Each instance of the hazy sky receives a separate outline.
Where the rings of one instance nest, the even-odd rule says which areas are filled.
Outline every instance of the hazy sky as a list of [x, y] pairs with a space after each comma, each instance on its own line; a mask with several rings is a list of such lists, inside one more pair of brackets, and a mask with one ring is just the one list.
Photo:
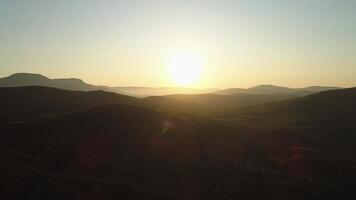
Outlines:
[[175, 84], [167, 73], [167, 60], [178, 51], [192, 52], [200, 57], [203, 63], [203, 73], [197, 87], [246, 87], [264, 83], [297, 87], [309, 85], [323, 85], [356, 86], [356, 0], [205, 0], [199, 1], [171, 0], [16, 0], [0, 0], [0, 76], [5, 76], [17, 72], [28, 72], [41, 73], [53, 78], [62, 77], [77, 77], [94, 84], [113, 85], [171, 86]]

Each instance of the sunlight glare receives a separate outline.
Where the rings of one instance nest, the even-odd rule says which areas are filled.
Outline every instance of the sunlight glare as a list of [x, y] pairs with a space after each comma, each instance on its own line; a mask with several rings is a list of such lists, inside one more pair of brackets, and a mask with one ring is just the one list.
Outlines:
[[171, 77], [176, 83], [177, 84], [181, 86], [191, 86], [197, 83], [198, 82], [202, 72], [202, 63], [200, 57], [191, 53], [176, 53], [169, 59], [168, 68], [169, 73]]

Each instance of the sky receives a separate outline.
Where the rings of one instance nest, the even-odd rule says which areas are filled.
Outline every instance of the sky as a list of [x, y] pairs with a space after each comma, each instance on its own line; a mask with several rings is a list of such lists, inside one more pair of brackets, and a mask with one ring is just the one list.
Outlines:
[[193, 55], [199, 60], [202, 69], [193, 87], [208, 88], [248, 87], [261, 84], [270, 84], [294, 87], [302, 87], [312, 85], [329, 85], [347, 87], [356, 86], [356, 0], [189, 0], [19, 0], [0, 0], [0, 77], [6, 76], [18, 72], [40, 73], [51, 78], [76, 77], [93, 84], [116, 86], [176, 86], [177, 84], [167, 69], [171, 58], [181, 53]]

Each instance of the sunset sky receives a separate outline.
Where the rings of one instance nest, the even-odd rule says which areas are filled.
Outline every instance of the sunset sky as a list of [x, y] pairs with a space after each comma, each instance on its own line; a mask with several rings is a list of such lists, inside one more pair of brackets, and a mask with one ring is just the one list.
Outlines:
[[248, 87], [260, 84], [271, 84], [295, 87], [301, 87], [311, 85], [356, 86], [356, 0], [203, 0], [199, 1], [189, 0], [76, 0], [0, 0], [0, 77], [6, 76], [18, 72], [40, 73], [52, 78], [73, 77], [80, 78], [92, 84], [117, 86], [177, 86], [225, 88], [230, 87]]

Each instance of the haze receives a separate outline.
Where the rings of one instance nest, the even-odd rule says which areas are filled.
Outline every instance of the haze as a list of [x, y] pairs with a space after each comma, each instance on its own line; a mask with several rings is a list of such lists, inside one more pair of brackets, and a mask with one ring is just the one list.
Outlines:
[[182, 52], [197, 55], [202, 63], [201, 73], [190, 87], [210, 88], [248, 87], [260, 84], [272, 84], [293, 87], [301, 87], [311, 85], [329, 85], [345, 87], [355, 86], [356, 62], [356, 1], [350, 0], [333, 1], [329, 0], [269, 1], [239, 1], [225, 0], [213, 1], [209, 0], [201, 1], [122, 1], [64, 0], [60, 1], [44, 0], [0, 0], [0, 77], [20, 72], [43, 73], [53, 78], [66, 77], [77, 77], [94, 84], [116, 86], [179, 86], [167, 69], [171, 57]]

